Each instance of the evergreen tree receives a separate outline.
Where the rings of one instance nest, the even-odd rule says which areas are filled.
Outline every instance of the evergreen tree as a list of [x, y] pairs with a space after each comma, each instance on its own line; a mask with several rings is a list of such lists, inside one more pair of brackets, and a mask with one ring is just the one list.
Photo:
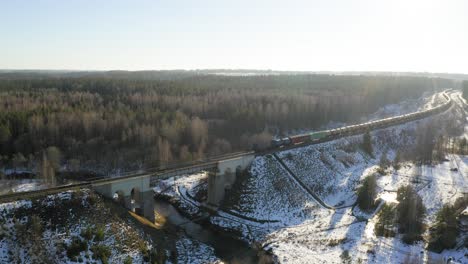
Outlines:
[[395, 236], [395, 232], [392, 230], [394, 229], [396, 212], [394, 207], [390, 205], [386, 204], [384, 204], [379, 213], [378, 217], [378, 221], [375, 226], [375, 232], [377, 236], [391, 237]]
[[410, 244], [417, 240], [421, 240], [421, 234], [423, 231], [423, 225], [422, 221], [425, 214], [425, 208], [421, 198], [412, 187], [408, 185], [399, 188], [397, 192], [397, 201], [398, 199], [397, 212], [398, 217], [397, 219], [399, 226], [399, 232], [404, 234], [403, 239], [404, 242]]
[[426, 164], [431, 164], [433, 159], [433, 153], [435, 146], [435, 132], [434, 134], [435, 129], [433, 124], [429, 124], [424, 126], [419, 126], [417, 130], [419, 134], [418, 134], [416, 146], [416, 160], [421, 163]]
[[61, 158], [61, 154], [60, 150], [56, 147], [54, 146], [50, 146], [52, 147], [48, 147], [46, 151], [46, 156], [48, 161], [55, 171], [56, 171], [60, 168]]
[[401, 162], [401, 154], [400, 150], [397, 150], [396, 155], [395, 153], [395, 157], [393, 161], [393, 166], [395, 170], [399, 170], [401, 166], [400, 164]]
[[459, 150], [460, 154], [465, 155], [468, 143], [466, 138], [462, 138], [460, 141], [459, 146]]
[[434, 226], [430, 232], [430, 236], [429, 249], [433, 251], [439, 252], [445, 249], [449, 249], [454, 247], [456, 243], [456, 239], [459, 233], [458, 229], [457, 220], [457, 212], [454, 207], [446, 204], [437, 212], [436, 221]]
[[370, 156], [373, 157], [373, 152], [372, 139], [370, 134], [368, 130], [363, 136], [363, 140], [362, 147], [365, 152]]
[[0, 124], [0, 144], [7, 142], [10, 139], [11, 135], [10, 131], [7, 125], [5, 124]]
[[387, 169], [390, 164], [390, 162], [387, 157], [387, 151], [384, 151], [381, 156], [380, 158], [379, 165], [379, 173], [384, 174], [386, 169]]
[[376, 179], [375, 175], [371, 175], [367, 177], [366, 177], [363, 182], [361, 186], [358, 188], [357, 193], [357, 202], [360, 208], [364, 210], [368, 210], [373, 209], [375, 205], [376, 191]]

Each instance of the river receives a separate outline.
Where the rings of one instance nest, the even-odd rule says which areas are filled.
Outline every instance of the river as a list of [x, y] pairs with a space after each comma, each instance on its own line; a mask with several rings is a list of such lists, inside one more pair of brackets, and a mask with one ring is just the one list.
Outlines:
[[[169, 225], [178, 229], [182, 229], [188, 237], [197, 240], [214, 248], [216, 256], [226, 263], [258, 263], [258, 251], [252, 248], [245, 242], [235, 238], [229, 234], [216, 230], [208, 224], [201, 225], [192, 221], [183, 215], [170, 203], [160, 198], [149, 199], [153, 205], [154, 213], [158, 213], [159, 217], [164, 217], [166, 221], [165, 226]], [[151, 196], [153, 195], [151, 191]]]

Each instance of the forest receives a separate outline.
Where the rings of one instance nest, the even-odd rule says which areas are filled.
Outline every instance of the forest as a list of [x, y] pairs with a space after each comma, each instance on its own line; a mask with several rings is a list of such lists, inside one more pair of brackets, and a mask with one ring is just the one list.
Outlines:
[[251, 75], [233, 76], [210, 74], [192, 74], [169, 72], [157, 76], [141, 73], [110, 74], [16, 75], [0, 73], [0, 168], [33, 167], [41, 158], [41, 153], [52, 146], [61, 152], [61, 166], [110, 172], [116, 169], [129, 170], [189, 161], [236, 151], [251, 149], [253, 145], [266, 146], [273, 136], [278, 136], [322, 128], [331, 121], [353, 123], [384, 105], [398, 102], [407, 98], [417, 98], [425, 92], [452, 86], [452, 81], [447, 79], [410, 76], [356, 76], [312, 74]]

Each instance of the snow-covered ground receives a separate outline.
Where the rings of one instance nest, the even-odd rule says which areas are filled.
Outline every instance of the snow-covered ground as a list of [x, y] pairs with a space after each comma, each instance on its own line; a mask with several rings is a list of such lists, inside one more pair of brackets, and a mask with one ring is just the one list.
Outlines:
[[182, 238], [176, 242], [176, 247], [178, 252], [180, 252], [177, 259], [177, 263], [205, 264], [206, 263], [222, 263], [215, 255], [213, 248], [206, 245], [195, 240], [190, 239], [186, 238]]
[[[461, 263], [468, 263], [468, 252], [466, 248], [448, 251], [437, 254], [425, 250], [422, 242], [411, 246], [403, 244], [399, 236], [392, 238], [376, 237], [373, 230], [376, 219], [373, 214], [366, 214], [352, 207], [356, 200], [355, 190], [363, 179], [372, 174], [377, 175], [378, 195], [383, 201], [395, 201], [397, 188], [411, 183], [422, 198], [427, 210], [426, 223], [430, 224], [434, 219], [436, 211], [445, 203], [452, 203], [467, 190], [466, 174], [468, 170], [468, 157], [450, 154], [447, 161], [437, 165], [418, 167], [409, 162], [402, 163], [400, 170], [388, 169], [385, 176], [376, 173], [381, 155], [386, 152], [390, 161], [394, 159], [397, 149], [404, 149], [415, 142], [414, 131], [425, 123], [459, 117], [461, 107], [455, 105], [448, 112], [424, 120], [372, 132], [374, 152], [372, 157], [362, 152], [357, 146], [362, 136], [355, 136], [277, 153], [278, 156], [295, 175], [326, 204], [344, 208], [332, 210], [322, 207], [308, 192], [299, 185], [282, 165], [272, 155], [256, 157], [250, 169], [250, 178], [243, 182], [241, 190], [228, 202], [219, 215], [211, 218], [211, 222], [222, 227], [239, 231], [244, 239], [260, 243], [266, 250], [270, 250], [280, 263], [344, 263], [348, 260], [359, 263], [416, 263], [434, 261], [452, 256]], [[442, 96], [438, 94], [420, 99], [418, 104], [405, 102], [400, 105], [385, 106], [374, 115], [370, 119], [410, 112], [417, 110], [430, 108], [443, 102]], [[186, 177], [182, 181], [191, 183], [181, 183], [183, 191], [190, 193], [191, 186], [197, 186], [197, 175]], [[416, 184], [414, 180], [416, 174], [420, 180]], [[456, 166], [458, 171], [451, 171]], [[174, 196], [181, 195], [173, 192]]]
[[154, 192], [163, 196], [170, 198], [172, 202], [177, 203], [182, 210], [186, 213], [192, 216], [197, 216], [200, 212], [199, 208], [200, 204], [195, 198], [200, 191], [207, 190], [207, 176], [208, 176], [206, 172], [201, 172], [190, 176], [184, 175], [174, 177], [164, 180], [160, 181], [158, 185], [154, 188]]
[[0, 180], [0, 194], [5, 194], [11, 192], [21, 192], [37, 190], [44, 189], [50, 187], [49, 185], [45, 184], [42, 180], [34, 179], [24, 179], [18, 180], [12, 179], [10, 180]]
[[[173, 234], [169, 237], [163, 231], [155, 235], [150, 235], [144, 231], [132, 221], [109, 208], [96, 194], [89, 190], [77, 191], [69, 191], [32, 200], [23, 200], [0, 204], [0, 263], [103, 263], [96, 254], [98, 246], [108, 250], [108, 259], [106, 263], [128, 263], [129, 259], [133, 263], [150, 263], [150, 258], [166, 259], [164, 263], [209, 263], [221, 263], [214, 253], [214, 249], [202, 243], [187, 237], [182, 234]], [[75, 242], [85, 243], [71, 256]], [[98, 232], [102, 232], [102, 236], [98, 237]]]
[[[0, 204], [0, 221], [1, 225], [0, 250], [0, 263], [66, 263], [93, 262], [93, 254], [91, 244], [98, 244], [111, 249], [109, 259], [110, 263], [121, 263], [128, 257], [136, 263], [140, 263], [143, 259], [143, 255], [136, 246], [129, 246], [128, 239], [133, 239], [132, 243], [138, 243], [141, 239], [142, 234], [137, 232], [127, 223], [110, 219], [102, 226], [104, 234], [101, 242], [92, 242], [86, 250], [78, 254], [77, 258], [72, 260], [67, 257], [67, 249], [75, 238], [83, 239], [83, 231], [89, 227], [95, 227], [95, 222], [86, 215], [82, 215], [81, 209], [92, 208], [100, 205], [97, 201], [89, 198], [90, 191], [79, 192], [68, 191], [36, 200], [23, 200]], [[98, 214], [93, 214], [93, 217], [100, 218]], [[146, 247], [151, 248], [151, 244], [147, 243]], [[61, 208], [61, 204], [65, 204], [65, 208]], [[62, 213], [58, 213], [62, 210], [66, 210]], [[39, 220], [35, 222], [34, 217]]]

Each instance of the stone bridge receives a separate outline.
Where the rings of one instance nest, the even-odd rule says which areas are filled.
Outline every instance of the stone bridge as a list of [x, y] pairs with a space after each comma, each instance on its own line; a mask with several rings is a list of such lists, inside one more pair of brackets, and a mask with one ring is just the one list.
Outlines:
[[245, 154], [214, 161], [178, 168], [164, 170], [154, 173], [128, 176], [116, 178], [99, 180], [92, 183], [92, 188], [105, 197], [117, 200], [130, 209], [141, 214], [147, 210], [144, 199], [148, 199], [147, 194], [152, 193], [152, 189], [158, 181], [175, 176], [187, 174], [192, 174], [201, 171], [209, 171], [208, 186], [208, 199], [207, 203], [211, 206], [217, 207], [224, 197], [226, 189], [230, 189], [234, 182], [237, 174], [248, 168], [255, 157], [254, 153], [249, 152]]

